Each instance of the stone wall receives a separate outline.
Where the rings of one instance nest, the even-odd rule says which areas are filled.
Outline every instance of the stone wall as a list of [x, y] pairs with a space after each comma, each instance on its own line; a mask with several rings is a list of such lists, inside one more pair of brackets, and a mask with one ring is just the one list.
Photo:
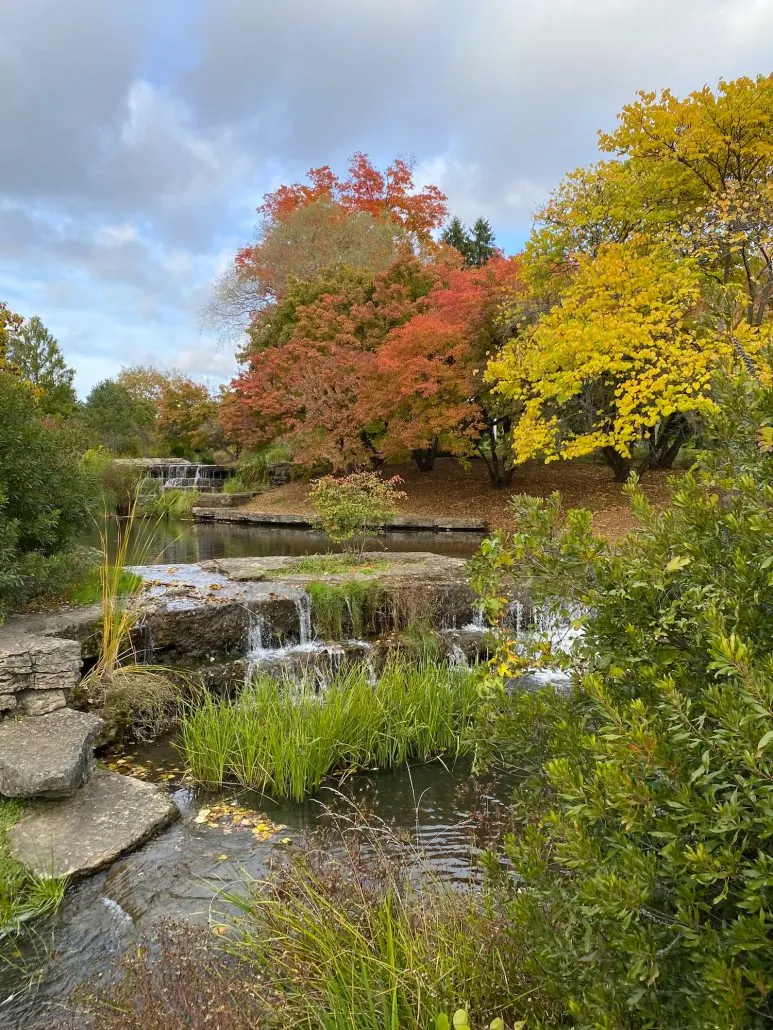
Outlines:
[[38, 636], [23, 633], [13, 634], [5, 629], [0, 636], [0, 718], [7, 714], [43, 715], [65, 707], [73, 690], [79, 682], [81, 667], [81, 646], [77, 641]]

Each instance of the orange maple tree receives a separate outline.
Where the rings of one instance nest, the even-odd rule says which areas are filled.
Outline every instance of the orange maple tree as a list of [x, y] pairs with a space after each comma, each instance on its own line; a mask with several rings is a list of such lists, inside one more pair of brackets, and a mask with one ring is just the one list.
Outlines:
[[499, 316], [503, 302], [522, 290], [519, 260], [496, 258], [483, 267], [458, 269], [449, 272], [428, 297], [426, 309], [390, 332], [374, 357], [373, 372], [360, 403], [373, 418], [380, 417], [386, 426], [379, 448], [390, 459], [410, 452], [421, 468], [429, 469], [440, 450], [466, 457], [476, 452], [486, 460], [493, 486], [504, 486], [509, 482], [513, 467], [509, 450], [512, 410], [483, 383], [481, 372], [489, 357], [499, 349], [503, 341]]

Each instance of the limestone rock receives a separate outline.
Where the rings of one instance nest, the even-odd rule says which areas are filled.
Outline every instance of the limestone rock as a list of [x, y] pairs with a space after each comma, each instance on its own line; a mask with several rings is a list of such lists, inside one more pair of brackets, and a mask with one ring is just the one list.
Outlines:
[[11, 855], [36, 874], [43, 876], [85, 876], [108, 865], [121, 855], [139, 845], [177, 817], [178, 811], [171, 799], [157, 786], [129, 777], [99, 769], [76, 795], [66, 800], [40, 805], [9, 829], [8, 833]]
[[103, 722], [95, 715], [63, 708], [49, 714], [6, 719], [0, 726], [0, 795], [11, 797], [65, 797], [74, 793], [88, 777], [92, 760], [92, 744]]
[[29, 716], [42, 716], [66, 707], [66, 698], [64, 690], [27, 690], [19, 693], [16, 696], [19, 711]]

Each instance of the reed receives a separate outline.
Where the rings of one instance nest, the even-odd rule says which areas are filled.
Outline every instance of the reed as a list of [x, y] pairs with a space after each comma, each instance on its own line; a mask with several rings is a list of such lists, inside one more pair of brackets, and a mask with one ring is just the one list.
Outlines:
[[426, 762], [442, 756], [454, 757], [472, 751], [472, 726], [477, 705], [476, 673], [454, 668], [432, 661], [409, 663], [397, 657], [388, 662], [374, 684], [364, 662], [339, 673], [320, 696], [312, 686], [260, 676], [234, 700], [226, 701], [205, 695], [187, 707], [181, 721], [182, 745], [190, 773], [196, 781], [211, 787], [232, 781], [281, 799], [300, 801], [317, 791], [325, 778], [364, 768], [392, 768], [408, 762]]
[[524, 1008], [523, 985], [517, 973], [518, 949], [506, 932], [507, 920], [486, 888], [444, 884], [427, 868], [419, 848], [396, 840], [387, 826], [354, 819], [345, 828], [335, 821], [332, 834], [264, 880], [248, 882], [246, 891], [225, 898], [240, 915], [224, 916], [231, 929], [231, 950], [241, 959], [255, 964], [257, 989], [267, 1002], [265, 1026], [324, 1030], [349, 1030], [354, 1027], [372, 1030], [423, 1030], [449, 1028], [451, 1021], [441, 1013], [464, 1007], [468, 1022], [458, 1010], [453, 1026], [498, 1027], [524, 1026], [517, 1021]]

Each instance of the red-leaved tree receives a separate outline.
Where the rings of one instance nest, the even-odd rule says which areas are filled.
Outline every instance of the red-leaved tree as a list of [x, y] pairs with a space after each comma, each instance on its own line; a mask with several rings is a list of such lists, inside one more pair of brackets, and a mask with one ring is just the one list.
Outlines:
[[492, 485], [499, 487], [509, 484], [513, 467], [509, 445], [513, 411], [498, 395], [492, 393], [482, 379], [482, 371], [490, 355], [500, 348], [505, 334], [500, 323], [502, 304], [522, 290], [519, 260], [496, 258], [483, 267], [450, 270], [426, 300], [425, 310], [390, 332], [374, 356], [373, 375], [369, 378], [361, 403], [373, 418], [382, 418], [386, 428], [379, 447], [388, 458], [411, 453], [421, 468], [430, 468], [439, 449], [464, 456], [477, 452], [487, 463]]

